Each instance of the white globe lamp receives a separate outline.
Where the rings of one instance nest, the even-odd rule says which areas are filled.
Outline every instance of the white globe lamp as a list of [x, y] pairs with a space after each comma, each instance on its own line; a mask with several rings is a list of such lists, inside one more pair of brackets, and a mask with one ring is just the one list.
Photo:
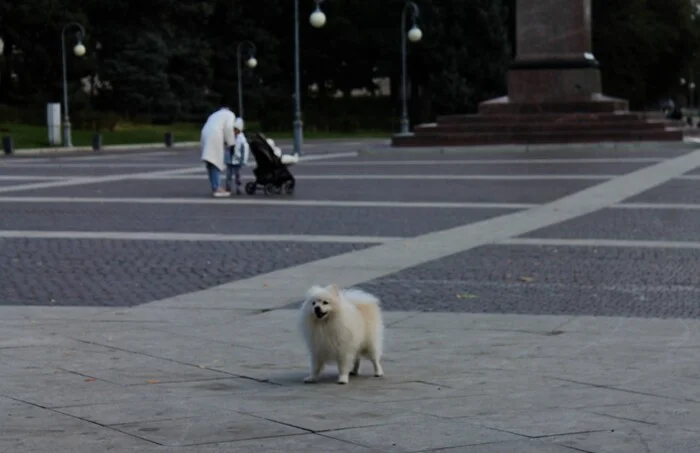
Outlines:
[[256, 67], [258, 63], [257, 59], [256, 58], [251, 56], [247, 61], [246, 64], [248, 67], [252, 69]]
[[320, 28], [324, 26], [326, 22], [326, 17], [325, 13], [318, 8], [311, 14], [309, 21], [310, 19], [310, 24], [315, 28]]
[[83, 44], [79, 42], [73, 49], [75, 55], [79, 57], [81, 57], [86, 54], [86, 49], [84, 45]]
[[423, 35], [422, 31], [415, 25], [409, 30], [408, 35], [408, 40], [414, 43], [415, 43], [421, 40]]

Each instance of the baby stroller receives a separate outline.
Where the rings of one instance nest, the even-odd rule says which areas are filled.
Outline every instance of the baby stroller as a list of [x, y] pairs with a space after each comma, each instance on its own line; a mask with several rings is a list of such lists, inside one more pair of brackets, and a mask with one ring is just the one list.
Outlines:
[[282, 156], [278, 156], [266, 137], [261, 133], [255, 133], [249, 142], [250, 150], [254, 157], [256, 162], [256, 167], [253, 171], [256, 180], [248, 182], [245, 186], [245, 190], [248, 195], [254, 195], [259, 186], [262, 187], [265, 195], [277, 195], [281, 194], [283, 190], [289, 195], [293, 194], [295, 186], [295, 179], [281, 159]]

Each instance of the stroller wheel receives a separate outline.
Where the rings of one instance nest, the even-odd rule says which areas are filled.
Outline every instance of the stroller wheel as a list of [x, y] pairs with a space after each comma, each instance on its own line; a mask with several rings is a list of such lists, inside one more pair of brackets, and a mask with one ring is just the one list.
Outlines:
[[265, 185], [263, 190], [264, 190], [265, 195], [271, 195], [275, 193], [275, 187], [273, 184], [269, 183]]
[[251, 195], [253, 195], [254, 194], [256, 190], [256, 186], [255, 182], [251, 182], [253, 181], [246, 183], [245, 188], [245, 190], [246, 194]]
[[274, 194], [279, 195], [282, 193], [283, 187], [280, 185], [276, 185], [273, 190]]
[[290, 195], [294, 193], [295, 182], [293, 181], [289, 181], [284, 184], [285, 193], [289, 195]]

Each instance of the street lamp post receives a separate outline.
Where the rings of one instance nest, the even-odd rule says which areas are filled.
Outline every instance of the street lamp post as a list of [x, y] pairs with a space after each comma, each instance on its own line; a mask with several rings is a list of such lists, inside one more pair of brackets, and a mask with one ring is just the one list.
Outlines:
[[82, 40], [85, 35], [85, 31], [82, 25], [74, 22], [65, 25], [62, 30], [61, 36], [62, 52], [63, 79], [64, 109], [64, 147], [72, 147], [71, 132], [71, 126], [69, 116], [68, 94], [67, 83], [66, 55], [65, 46], [65, 33], [68, 28], [73, 27], [77, 27], [79, 30], [76, 34], [78, 43], [73, 47], [73, 51], [76, 56], [80, 57], [84, 55], [86, 51], [86, 47], [82, 44]]
[[[422, 37], [422, 32], [418, 27], [416, 22], [420, 12], [417, 4], [411, 1], [407, 1], [404, 6], [401, 17], [402, 53], [402, 113], [400, 121], [400, 133], [405, 135], [409, 134], [409, 123], [407, 101], [407, 48], [406, 37], [413, 43], [420, 41]], [[412, 20], [413, 24], [411, 29], [406, 34], [406, 15], [410, 7], [412, 14]]]
[[246, 62], [247, 67], [251, 69], [255, 68], [257, 65], [257, 59], [255, 58], [256, 46], [250, 41], [241, 41], [237, 47], [237, 62], [238, 84], [238, 116], [243, 118], [243, 99], [241, 59], [241, 53], [243, 45], [247, 45], [249, 49], [249, 56]]
[[[295, 98], [293, 129], [293, 154], [298, 156], [301, 155], [301, 146], [303, 139], [303, 123], [301, 117], [301, 101], [300, 46], [299, 30], [300, 26], [299, 13], [299, 0], [294, 0], [294, 49], [295, 53], [294, 58], [295, 90], [294, 100]], [[320, 4], [325, 0], [315, 0], [316, 4], [316, 8], [309, 18], [311, 25], [316, 28], [323, 27], [326, 21], [326, 16], [320, 9]]]

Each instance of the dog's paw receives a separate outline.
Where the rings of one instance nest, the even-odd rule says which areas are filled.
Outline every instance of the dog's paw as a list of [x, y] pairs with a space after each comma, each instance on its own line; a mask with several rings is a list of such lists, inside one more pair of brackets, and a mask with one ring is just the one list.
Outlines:
[[339, 377], [337, 381], [337, 384], [342, 385], [348, 384], [349, 382], [349, 381], [348, 377]]
[[304, 378], [303, 383], [316, 383], [318, 379], [312, 376], [307, 376], [309, 377]]
[[376, 377], [383, 377], [384, 375], [384, 373], [382, 372], [378, 372], [373, 375]]

